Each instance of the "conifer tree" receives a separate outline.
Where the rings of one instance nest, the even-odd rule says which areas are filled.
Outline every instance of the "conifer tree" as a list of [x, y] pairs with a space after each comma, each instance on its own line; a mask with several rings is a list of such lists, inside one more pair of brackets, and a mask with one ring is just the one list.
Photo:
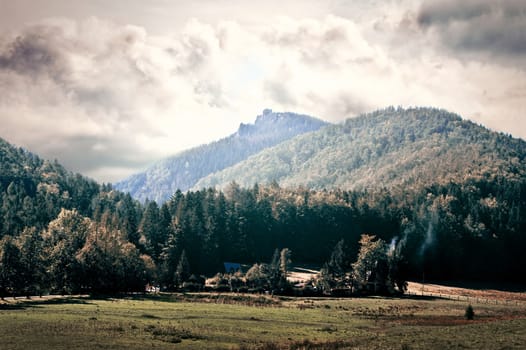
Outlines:
[[180, 286], [186, 281], [187, 281], [190, 276], [191, 272], [190, 266], [187, 258], [185, 250], [183, 250], [181, 254], [181, 256], [175, 272], [175, 280], [177, 285]]
[[18, 243], [20, 251], [20, 278], [25, 294], [28, 296], [32, 294], [41, 294], [45, 286], [45, 260], [43, 254], [43, 240], [41, 234], [33, 227], [29, 228], [25, 228], [21, 235], [18, 239]]
[[159, 259], [162, 248], [162, 232], [160, 222], [161, 222], [159, 208], [156, 202], [153, 201], [146, 204], [146, 207], [139, 228], [140, 233], [142, 234], [141, 240], [143, 240], [146, 250], [152, 257], [156, 263]]
[[20, 262], [21, 260], [20, 251], [14, 239], [11, 236], [7, 235], [0, 240], [0, 295], [2, 299], [9, 293], [14, 294], [20, 289]]
[[329, 260], [327, 264], [327, 272], [333, 281], [335, 285], [341, 285], [344, 283], [344, 279], [346, 271], [346, 256], [344, 250], [344, 240], [342, 239], [337, 243], [332, 252]]

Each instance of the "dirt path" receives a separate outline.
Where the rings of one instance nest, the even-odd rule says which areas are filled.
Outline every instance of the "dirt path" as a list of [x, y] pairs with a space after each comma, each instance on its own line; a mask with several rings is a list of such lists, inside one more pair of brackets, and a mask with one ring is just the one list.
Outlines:
[[14, 298], [12, 297], [5, 297], [4, 299], [0, 299], [0, 304], [5, 303], [9, 304], [14, 303], [28, 301], [44, 301], [57, 299], [81, 297], [88, 297], [88, 295], [45, 295], [41, 296], [31, 296], [28, 298], [24, 296], [18, 296]]
[[475, 303], [516, 304], [516, 305], [523, 304], [526, 306], [526, 291], [522, 292], [513, 292], [490, 289], [470, 289], [466, 288], [433, 284], [425, 284], [414, 282], [408, 282], [408, 293], [414, 295], [419, 295], [441, 297], [456, 300], [468, 301]]

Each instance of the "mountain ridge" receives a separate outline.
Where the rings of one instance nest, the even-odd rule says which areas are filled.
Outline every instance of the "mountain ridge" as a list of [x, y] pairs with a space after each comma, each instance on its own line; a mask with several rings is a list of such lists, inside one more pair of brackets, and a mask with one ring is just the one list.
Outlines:
[[114, 184], [114, 188], [129, 193], [135, 198], [141, 201], [152, 200], [163, 202], [170, 198], [177, 190], [185, 191], [191, 188], [202, 178], [212, 173], [220, 171], [241, 161], [265, 148], [278, 144], [297, 135], [317, 130], [329, 124], [311, 116], [287, 112], [279, 113], [266, 108], [261, 115], [257, 116], [254, 124], [241, 124], [236, 132], [217, 141], [195, 147], [178, 153], [173, 156], [163, 159], [154, 164], [144, 171], [133, 175]]
[[[121, 283], [130, 273], [116, 278], [111, 267], [121, 263], [123, 256], [133, 257], [128, 266], [152, 266], [152, 276], [160, 276], [173, 286], [174, 270], [184, 251], [195, 274], [214, 274], [221, 269], [223, 261], [258, 262], [271, 256], [276, 247], [288, 247], [301, 261], [323, 264], [330, 255], [335, 243], [343, 239], [356, 245], [362, 233], [372, 233], [402, 249], [413, 279], [424, 273], [432, 279], [443, 280], [466, 279], [523, 281], [521, 267], [525, 266], [526, 222], [524, 215], [526, 204], [526, 141], [488, 130], [447, 111], [429, 108], [401, 109], [387, 108], [305, 135], [301, 135], [250, 157], [253, 174], [268, 171], [256, 160], [266, 154], [265, 164], [272, 170], [275, 160], [300, 171], [292, 176], [301, 177], [312, 173], [327, 181], [319, 192], [298, 183], [291, 189], [274, 184], [243, 188], [233, 183], [222, 192], [212, 189], [178, 193], [161, 205], [151, 201], [143, 205], [126, 194], [68, 171], [57, 162], [51, 162], [0, 140], [0, 243], [24, 246], [24, 240], [34, 237], [38, 243], [32, 251], [43, 248], [55, 257], [42, 263], [46, 272], [63, 257], [92, 270], [91, 288], [101, 288], [100, 281], [109, 282], [116, 289], [130, 286]], [[375, 184], [374, 190], [345, 191], [337, 181], [342, 179], [352, 184]], [[104, 260], [78, 260], [87, 254], [103, 254]], [[85, 270], [75, 268], [80, 286], [84, 286]], [[70, 274], [59, 271], [53, 274], [59, 283]], [[90, 223], [83, 232], [76, 228], [78, 222]], [[64, 239], [75, 244], [74, 248], [62, 245]], [[106, 243], [122, 248], [106, 250]], [[53, 283], [45, 272], [44, 284]], [[77, 233], [90, 231], [90, 235], [80, 237]], [[13, 272], [20, 264], [13, 259]], [[51, 286], [60, 292], [64, 285]], [[245, 171], [246, 164], [239, 164], [240, 170]], [[16, 288], [31, 286], [14, 284]], [[135, 286], [144, 287], [145, 281]]]
[[526, 176], [526, 168], [521, 165], [526, 156], [526, 142], [484, 128], [447, 111], [433, 108], [396, 109], [392, 107], [348, 119], [344, 123], [332, 125], [307, 135], [302, 135], [265, 150], [231, 167], [201, 179], [192, 189], [196, 190], [206, 187], [223, 188], [233, 181], [244, 187], [249, 187], [256, 183], [267, 184], [275, 181], [285, 187], [303, 186], [317, 190], [335, 188], [347, 190], [362, 190], [371, 188], [424, 185], [434, 183], [460, 180], [464, 177], [497, 176]]

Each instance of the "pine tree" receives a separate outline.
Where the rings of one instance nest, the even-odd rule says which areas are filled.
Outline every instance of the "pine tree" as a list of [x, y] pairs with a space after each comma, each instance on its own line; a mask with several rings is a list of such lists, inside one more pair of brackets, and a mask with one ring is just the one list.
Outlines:
[[186, 254], [185, 250], [183, 250], [176, 269], [175, 274], [175, 280], [177, 285], [180, 286], [186, 281], [187, 281], [190, 276], [191, 272], [189, 263]]
[[136, 205], [131, 197], [129, 193], [126, 194], [121, 202], [120, 209], [120, 216], [122, 223], [122, 229], [125, 234], [128, 241], [139, 247], [140, 235], [138, 231], [138, 215]]
[[20, 284], [20, 262], [21, 260], [20, 251], [15, 241], [11, 236], [7, 235], [0, 240], [0, 296], [2, 299], [9, 293], [14, 294], [19, 290]]
[[159, 261], [160, 254], [162, 250], [162, 235], [160, 221], [161, 223], [159, 208], [156, 202], [153, 201], [146, 204], [146, 208], [142, 219], [139, 228], [139, 230], [142, 235], [141, 240], [143, 240], [147, 251], [152, 258], [157, 262]]
[[41, 234], [33, 227], [31, 228], [26, 228], [18, 239], [18, 243], [20, 251], [20, 278], [26, 294], [28, 296], [32, 294], [41, 294], [45, 286], [45, 263], [43, 253], [43, 240]]
[[271, 262], [269, 266], [269, 275], [268, 279], [269, 279], [270, 288], [274, 290], [275, 289], [279, 288], [279, 284], [282, 274], [280, 268], [280, 253], [278, 249], [276, 248], [273, 254], [273, 256]]
[[346, 271], [345, 264], [346, 266], [346, 255], [344, 251], [344, 240], [342, 239], [337, 243], [332, 252], [329, 260], [326, 266], [329, 277], [331, 278], [335, 285], [340, 286], [344, 284], [344, 280]]

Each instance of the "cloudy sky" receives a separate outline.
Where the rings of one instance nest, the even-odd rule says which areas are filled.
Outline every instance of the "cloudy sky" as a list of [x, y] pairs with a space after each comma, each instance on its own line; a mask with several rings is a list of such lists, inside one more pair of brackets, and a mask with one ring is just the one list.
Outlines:
[[287, 0], [246, 1], [240, 0], [83, 0], [0, 0], [0, 137], [49, 159], [56, 159], [70, 169], [104, 182], [113, 182], [144, 168], [156, 160], [184, 149], [223, 137], [235, 131], [240, 123], [252, 122], [264, 108], [309, 114], [335, 123], [361, 113], [388, 106], [433, 106], [447, 109], [493, 129], [526, 139], [526, 1], [522, 0]]

